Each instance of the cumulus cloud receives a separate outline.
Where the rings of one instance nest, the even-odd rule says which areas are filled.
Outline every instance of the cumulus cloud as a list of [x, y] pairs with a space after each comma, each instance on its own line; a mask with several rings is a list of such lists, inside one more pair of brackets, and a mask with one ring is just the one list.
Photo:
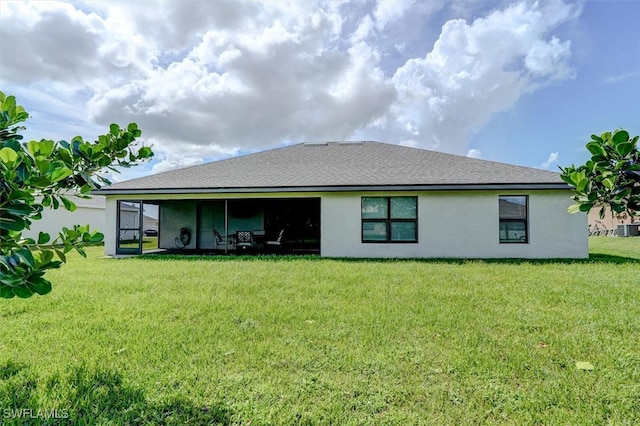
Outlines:
[[404, 1], [378, 1], [373, 13], [374, 18], [375, 17], [376, 26], [379, 30], [383, 30], [387, 23], [401, 18], [407, 11], [413, 8], [415, 1], [406, 0]]
[[[61, 99], [83, 113], [91, 126], [136, 121], [159, 156], [154, 172], [194, 164], [202, 161], [275, 146], [287, 141], [371, 139], [479, 156], [467, 147], [469, 137], [497, 113], [512, 107], [522, 95], [572, 75], [570, 41], [552, 35], [556, 27], [578, 16], [579, 7], [552, 0], [541, 4], [524, 1], [505, 7], [497, 0], [494, 11], [474, 20], [448, 19], [438, 32], [432, 19], [437, 12], [460, 10], [465, 1], [399, 2], [349, 2], [320, 0], [305, 2], [240, 2], [229, 0], [207, 2], [186, 0], [179, 2], [2, 2], [1, 11], [0, 83], [34, 93], [38, 87], [56, 87]], [[425, 29], [430, 29], [436, 36], [430, 40]]]
[[[398, 100], [392, 107], [393, 119], [397, 130], [405, 129], [405, 135], [420, 142], [425, 147], [457, 153], [465, 152], [469, 136], [487, 122], [494, 114], [511, 108], [522, 95], [556, 80], [571, 77], [573, 72], [569, 62], [570, 42], [547, 36], [549, 31], [556, 25], [575, 16], [575, 8], [540, 8], [537, 3], [531, 4], [520, 2], [469, 23], [460, 19], [447, 21], [432, 49], [424, 58], [412, 58], [396, 71], [392, 80], [398, 92]], [[547, 16], [552, 12], [564, 15]]]

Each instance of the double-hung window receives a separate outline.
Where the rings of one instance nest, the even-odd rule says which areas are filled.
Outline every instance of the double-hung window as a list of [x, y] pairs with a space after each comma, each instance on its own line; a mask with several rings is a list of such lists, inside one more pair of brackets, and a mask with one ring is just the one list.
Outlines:
[[400, 197], [363, 197], [361, 209], [362, 225], [362, 242], [367, 243], [417, 243], [417, 197], [411, 196], [402, 196]]
[[528, 243], [528, 196], [499, 196], [499, 239], [500, 243]]

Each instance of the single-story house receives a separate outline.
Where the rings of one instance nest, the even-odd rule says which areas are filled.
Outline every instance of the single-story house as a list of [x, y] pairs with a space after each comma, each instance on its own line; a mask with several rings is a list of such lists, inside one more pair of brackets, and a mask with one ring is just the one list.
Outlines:
[[251, 248], [277, 247], [288, 252], [314, 253], [330, 257], [413, 258], [583, 258], [588, 256], [587, 218], [585, 214], [567, 214], [567, 207], [572, 203], [570, 187], [561, 180], [558, 173], [379, 142], [328, 142], [297, 144], [117, 183], [96, 192], [106, 197], [106, 223], [105, 252], [109, 255], [140, 252], [142, 248], [117, 237], [125, 230], [141, 235], [143, 227], [124, 224], [125, 210], [133, 205], [141, 211], [147, 203], [158, 207], [158, 247], [162, 249], [231, 251], [244, 245], [238, 239], [251, 230]]
[[74, 195], [66, 195], [67, 198], [76, 204], [76, 210], [72, 212], [65, 209], [62, 205], [57, 209], [49, 208], [45, 207], [42, 212], [42, 218], [39, 220], [34, 220], [29, 229], [23, 232], [23, 237], [38, 239], [39, 232], [48, 233], [53, 241], [64, 226], [70, 229], [75, 225], [90, 225], [90, 229], [103, 231], [105, 227], [105, 197], [101, 196], [94, 196], [91, 198], [81, 198]]

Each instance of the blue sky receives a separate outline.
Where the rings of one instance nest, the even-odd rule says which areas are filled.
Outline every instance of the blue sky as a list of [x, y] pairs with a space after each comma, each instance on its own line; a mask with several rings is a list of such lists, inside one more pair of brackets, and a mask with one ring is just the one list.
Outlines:
[[634, 135], [640, 134], [640, 36], [632, 30], [640, 18], [640, 1], [589, 1], [584, 3], [581, 15], [563, 34], [572, 41], [572, 63], [576, 70], [575, 77], [522, 97], [510, 111], [496, 115], [491, 122], [470, 139], [472, 147], [477, 147], [491, 159], [525, 165], [539, 166], [535, 160], [539, 160], [541, 150], [558, 153], [558, 164], [562, 166], [586, 161], [589, 155], [584, 146], [592, 134], [624, 127]]
[[640, 38], [636, 30], [640, 17], [640, 1], [512, 0], [450, 0], [262, 1], [196, 1], [72, 2], [2, 0], [0, 8], [0, 91], [15, 95], [33, 116], [27, 123], [27, 138], [69, 139], [78, 134], [92, 140], [112, 123], [138, 122], [146, 144], [152, 144], [157, 155], [152, 162], [123, 172], [116, 181], [298, 142], [336, 140], [375, 140], [557, 171], [557, 166], [582, 163], [588, 158], [584, 146], [590, 134], [623, 128], [640, 135]]

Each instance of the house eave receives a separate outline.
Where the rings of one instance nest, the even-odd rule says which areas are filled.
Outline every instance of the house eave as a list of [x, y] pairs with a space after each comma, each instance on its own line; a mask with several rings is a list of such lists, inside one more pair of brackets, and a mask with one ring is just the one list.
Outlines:
[[103, 189], [91, 192], [95, 195], [128, 195], [143, 194], [147, 195], [156, 194], [176, 195], [191, 194], [234, 193], [275, 193], [280, 192], [284, 193], [315, 192], [351, 192], [396, 191], [469, 191], [492, 190], [572, 190], [570, 186], [564, 183], [494, 183], [490, 184], [430, 184], [408, 185], [351, 185], [329, 186], [297, 186], [275, 187], [236, 187], [214, 188], [157, 188], [147, 189], [143, 188], [131, 189]]

